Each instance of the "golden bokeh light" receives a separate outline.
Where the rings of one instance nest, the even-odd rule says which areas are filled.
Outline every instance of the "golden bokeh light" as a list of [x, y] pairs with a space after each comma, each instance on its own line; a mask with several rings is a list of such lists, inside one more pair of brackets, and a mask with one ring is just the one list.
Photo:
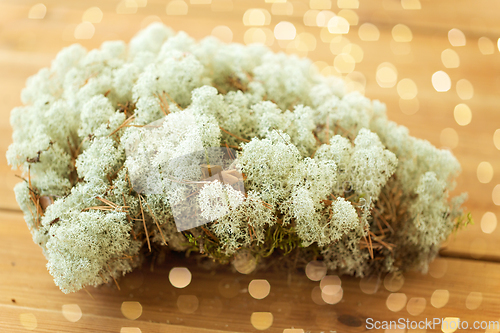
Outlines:
[[379, 86], [383, 88], [390, 88], [395, 86], [397, 82], [398, 74], [396, 67], [391, 63], [389, 62], [385, 62], [380, 64], [377, 68], [376, 73], [376, 80]]
[[335, 304], [339, 303], [342, 299], [343, 295], [343, 290], [340, 286], [340, 288], [336, 288], [336, 286], [332, 285], [328, 285], [323, 288], [321, 292], [321, 297], [324, 302], [328, 304]]
[[283, 333], [302, 333], [306, 332], [302, 329], [297, 329], [294, 328], [290, 329], [285, 329], [284, 328]]
[[303, 15], [303, 19], [304, 25], [309, 26], [317, 26], [317, 17], [320, 12], [321, 11], [315, 10], [309, 10]]
[[448, 317], [444, 318], [441, 325], [441, 329], [443, 333], [451, 333], [456, 332], [459, 327], [460, 319], [455, 317]]
[[263, 9], [256, 8], [253, 8], [246, 10], [243, 16], [243, 24], [246, 26], [260, 26], [269, 25], [271, 21], [271, 15], [267, 10]]
[[324, 305], [327, 303], [323, 300], [322, 295], [322, 291], [320, 287], [318, 286], [316, 286], [312, 289], [311, 294], [311, 298], [314, 303], [318, 305]]
[[474, 94], [474, 89], [471, 83], [466, 79], [461, 79], [457, 82], [456, 86], [456, 90], [459, 97], [463, 100], [468, 100], [472, 98]]
[[494, 204], [498, 206], [500, 206], [500, 184], [497, 184], [494, 188], [492, 194], [492, 199]]
[[378, 28], [373, 24], [369, 23], [364, 23], [359, 27], [358, 32], [359, 38], [363, 41], [375, 41], [379, 40], [380, 36], [380, 32]]
[[287, 2], [283, 1], [284, 2], [274, 2], [272, 5], [271, 9], [271, 13], [274, 15], [278, 15], [289, 16], [293, 15], [294, 9], [293, 5], [291, 2]]
[[[117, 4], [116, 11], [117, 14], [122, 14], [129, 15], [134, 14], [137, 12], [138, 6], [136, 1], [134, 0], [122, 0]], [[175, 1], [179, 1], [184, 2], [181, 0], [172, 0]]]
[[249, 274], [255, 270], [257, 264], [257, 260], [253, 254], [248, 250], [240, 250], [234, 258], [232, 262], [233, 267], [240, 273], [243, 274]]
[[86, 21], [92, 23], [99, 23], [101, 22], [103, 17], [103, 13], [99, 7], [91, 7], [84, 12], [82, 16], [82, 21]]
[[466, 39], [464, 33], [460, 30], [456, 28], [454, 28], [448, 31], [448, 39], [451, 45], [457, 47], [466, 45]]
[[36, 316], [34, 314], [30, 313], [22, 313], [19, 315], [19, 319], [21, 324], [25, 329], [30, 330], [34, 330], [36, 329], [38, 325]]
[[362, 87], [362, 89], [363, 91], [366, 85], [366, 78], [364, 74], [358, 71], [354, 71], [348, 74], [347, 74], [345, 78], [346, 78], [347, 84], [354, 82]]
[[422, 297], [414, 297], [409, 300], [407, 304], [407, 309], [408, 313], [414, 316], [416, 316], [420, 314], [425, 310], [426, 304], [426, 299]]
[[487, 212], [482, 216], [481, 221], [481, 229], [484, 233], [489, 234], [491, 234], [496, 229], [497, 225], [497, 219], [496, 215], [492, 212]]
[[181, 0], [172, 0], [167, 4], [166, 9], [166, 14], [169, 15], [174, 16], [178, 16], [187, 15], [188, 13], [188, 5], [185, 1]]
[[213, 0], [190, 0], [190, 4], [197, 5], [202, 5], [211, 4], [211, 1]]
[[497, 47], [500, 52], [500, 37], [497, 41]]
[[475, 310], [479, 308], [482, 302], [483, 298], [483, 296], [481, 292], [470, 292], [466, 299], [466, 308], [470, 310]]
[[42, 19], [45, 17], [47, 10], [46, 6], [42, 3], [39, 3], [32, 6], [29, 11], [28, 16], [29, 19]]
[[[329, 66], [328, 63], [327, 63], [323, 61], [316, 61], [311, 64], [310, 69], [311, 75], [316, 75], [314, 74], [320, 73], [327, 67]], [[307, 269], [307, 266], [306, 267]]]
[[328, 291], [328, 293], [333, 294], [339, 291], [340, 289], [341, 283], [341, 279], [336, 275], [327, 275], [322, 278], [320, 284], [320, 288], [322, 291], [326, 288]]
[[487, 243], [484, 238], [477, 237], [469, 243], [469, 253], [471, 257], [475, 259], [479, 259], [483, 257], [486, 253], [488, 249], [488, 247]]
[[418, 92], [418, 89], [414, 81], [408, 78], [407, 78], [400, 80], [397, 85], [397, 92], [401, 99], [409, 100], [413, 99], [417, 96]]
[[91, 23], [86, 21], [81, 23], [76, 26], [74, 33], [74, 38], [83, 40], [87, 39], [91, 39], [94, 35], [95, 31], [95, 26]]
[[290, 22], [286, 21], [281, 21], [275, 26], [274, 31], [274, 35], [277, 40], [291, 40], [295, 39], [296, 35], [296, 29], [294, 25]]
[[333, 67], [340, 73], [345, 74], [350, 73], [354, 70], [356, 62], [354, 58], [349, 54], [345, 53], [341, 53], [335, 57], [334, 60], [334, 65]]
[[451, 80], [447, 73], [443, 71], [436, 71], [432, 76], [432, 84], [434, 88], [437, 92], [446, 92], [450, 90], [451, 86]]
[[355, 9], [359, 8], [359, 0], [337, 0], [337, 7], [340, 8], [351, 9]]
[[333, 16], [328, 22], [328, 31], [333, 34], [347, 34], [349, 31], [350, 26], [349, 25], [348, 21], [344, 18], [339, 16]]
[[412, 32], [411, 31], [409, 27], [403, 24], [398, 24], [393, 27], [391, 32], [393, 37], [394, 41], [399, 42], [410, 42], [413, 38]]
[[266, 28], [250, 28], [245, 32], [244, 36], [244, 40], [245, 44], [259, 43], [264, 45], [271, 46], [274, 42], [274, 35], [273, 33], [270, 29]]
[[457, 131], [452, 128], [446, 128], [441, 131], [440, 136], [440, 142], [443, 147], [453, 149], [457, 147], [459, 142], [459, 137]]
[[330, 20], [331, 19], [336, 16], [333, 12], [327, 10], [323, 10], [318, 13], [316, 17], [316, 26], [321, 27], [327, 27]]
[[248, 291], [251, 296], [256, 299], [263, 299], [269, 295], [271, 287], [268, 281], [264, 279], [255, 279], [250, 282], [248, 287]]
[[350, 43], [349, 39], [343, 36], [335, 36], [331, 41], [329, 47], [330, 45], [330, 50], [332, 54], [337, 55], [343, 53], [345, 47], [350, 44]]
[[[149, 0], [135, 0], [136, 3], [138, 7], [146, 7], [147, 5], [147, 1]], [[205, 0], [197, 0], [200, 1], [207, 1]], [[197, 1], [195, 0], [190, 0], [193, 1]]]
[[331, 0], [310, 0], [309, 3], [310, 8], [313, 9], [317, 9], [321, 10], [326, 9], [331, 9]]
[[298, 34], [296, 40], [301, 43], [301, 47], [303, 45], [307, 51], [314, 51], [316, 48], [317, 43], [315, 35], [305, 32], [301, 32], [303, 33]]
[[402, 293], [390, 293], [386, 300], [386, 305], [389, 310], [395, 312], [397, 312], [401, 310], [405, 307], [407, 302], [407, 298], [406, 294]]
[[500, 149], [500, 129], [496, 129], [493, 136], [493, 142], [495, 146], [499, 151]]
[[199, 306], [199, 300], [197, 296], [193, 295], [179, 295], [178, 299], [177, 300], [177, 307], [179, 311], [186, 314], [190, 314], [196, 312]]
[[421, 9], [421, 5], [420, 0], [401, 0], [401, 5], [403, 9], [408, 10], [419, 10]]
[[363, 59], [364, 55], [364, 52], [362, 48], [358, 45], [353, 43], [349, 43], [342, 48], [342, 52], [340, 53], [345, 53], [350, 55], [354, 60], [356, 63], [360, 63]]
[[271, 327], [273, 323], [273, 314], [270, 312], [252, 312], [250, 320], [252, 325], [255, 329], [260, 330], [265, 330]]
[[169, 280], [172, 285], [177, 288], [184, 288], [188, 286], [190, 284], [192, 277], [191, 273], [188, 268], [184, 267], [175, 267], [170, 270], [169, 275]]
[[313, 260], [308, 263], [305, 268], [305, 272], [307, 277], [312, 281], [319, 281], [325, 277], [327, 272], [327, 270], [326, 266], [323, 261]]
[[72, 322], [76, 322], [80, 320], [82, 316], [82, 311], [78, 304], [66, 304], [62, 306], [62, 313], [65, 318], [69, 321]]
[[450, 49], [445, 49], [441, 54], [441, 58], [443, 65], [447, 68], [458, 68], [460, 65], [460, 59], [458, 55], [454, 50]]
[[489, 162], [485, 161], [481, 161], [483, 162], [480, 162], [477, 168], [477, 177], [479, 181], [480, 182], [485, 184], [490, 182], [492, 179], [494, 174], [494, 170], [492, 166]]
[[120, 332], [121, 333], [142, 333], [141, 329], [137, 327], [121, 327]]
[[464, 126], [469, 125], [472, 119], [472, 114], [471, 110], [467, 104], [461, 103], [457, 105], [456, 105], [454, 109], [454, 117], [456, 122], [461, 126]]
[[143, 312], [142, 306], [139, 302], [133, 301], [126, 301], [122, 303], [121, 307], [121, 311], [124, 317], [128, 318], [126, 319], [134, 320], [138, 318], [142, 315], [142, 310]]
[[399, 105], [400, 109], [404, 114], [408, 115], [412, 115], [418, 112], [420, 104], [418, 98], [416, 97], [410, 100], [406, 100], [401, 98], [399, 100]]
[[348, 9], [342, 9], [336, 14], [340, 17], [342, 17], [347, 20], [348, 24], [352, 26], [358, 25], [359, 21], [359, 18], [356, 12], [352, 10]]
[[376, 293], [379, 287], [380, 283], [380, 281], [378, 277], [374, 276], [369, 276], [371, 277], [365, 277], [360, 279], [360, 288], [363, 293], [368, 294], [372, 294]]
[[226, 43], [231, 43], [233, 39], [233, 34], [232, 30], [228, 27], [223, 25], [215, 26], [211, 33], [211, 35]]
[[404, 283], [404, 277], [402, 273], [390, 273], [385, 276], [384, 281], [384, 285], [387, 290], [391, 292], [395, 292], [399, 291], [402, 287]]
[[448, 302], [450, 294], [448, 290], [440, 289], [434, 291], [431, 297], [431, 305], [436, 308], [441, 308], [445, 306]]
[[296, 56], [303, 57], [307, 57], [308, 51], [307, 45], [302, 41], [297, 38], [296, 39], [288, 43], [284, 44], [284, 42], [280, 41], [280, 45], [285, 48], [287, 53], [291, 54], [295, 54]]
[[487, 37], [480, 37], [478, 40], [478, 45], [480, 52], [484, 55], [490, 55], [494, 53], [495, 47], [493, 41]]
[[441, 278], [446, 274], [448, 267], [448, 263], [446, 259], [440, 258], [439, 260], [435, 260], [429, 264], [429, 274], [434, 278]]

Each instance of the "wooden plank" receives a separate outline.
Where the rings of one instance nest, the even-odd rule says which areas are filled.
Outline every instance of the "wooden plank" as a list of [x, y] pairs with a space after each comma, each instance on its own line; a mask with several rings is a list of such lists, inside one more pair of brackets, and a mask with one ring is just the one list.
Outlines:
[[[485, 211], [492, 211], [500, 218], [498, 207], [493, 204], [491, 194], [494, 186], [500, 182], [500, 173], [496, 172], [490, 184], [480, 184], [475, 173], [480, 161], [489, 161], [495, 170], [500, 170], [498, 151], [493, 145], [492, 135], [500, 122], [500, 114], [496, 111], [500, 101], [497, 91], [500, 87], [500, 80], [491, 74], [500, 70], [500, 55], [497, 51], [492, 55], [481, 55], [477, 46], [477, 38], [481, 35], [495, 34], [497, 21], [491, 21], [494, 10], [485, 11], [485, 1], [477, 2], [477, 6], [455, 6], [453, 1], [436, 2], [422, 1], [422, 11], [411, 11], [396, 9], [394, 1], [381, 2], [362, 2], [358, 11], [360, 22], [371, 21], [379, 27], [381, 34], [378, 42], [366, 42], [359, 39], [355, 25], [347, 37], [364, 49], [364, 59], [355, 69], [366, 76], [366, 96], [379, 99], [387, 104], [390, 119], [409, 127], [413, 135], [426, 139], [440, 147], [440, 131], [447, 127], [455, 128], [459, 136], [459, 146], [453, 150], [462, 164], [463, 172], [458, 181], [457, 192], [468, 191], [470, 198], [467, 204], [478, 224], [450, 240], [443, 254], [465, 257], [472, 256], [500, 260], [500, 252], [496, 245], [500, 239], [499, 231], [495, 230], [492, 234], [484, 234], [478, 226], [481, 218]], [[200, 39], [218, 24], [226, 24], [234, 31], [234, 41], [243, 42], [244, 31], [249, 28], [242, 25], [242, 15], [249, 5], [236, 0], [231, 16], [224, 13], [211, 13], [208, 5], [190, 5], [189, 14], [181, 17], [165, 16], [165, 2], [154, 0], [133, 15], [121, 15], [116, 13], [116, 1], [62, 3], [56, 0], [45, 1], [48, 11], [45, 20], [28, 20], [27, 15], [29, 8], [36, 2], [26, 1], [21, 2], [7, 1], [0, 4], [0, 15], [3, 29], [0, 36], [0, 116], [0, 195], [3, 199], [0, 203], [0, 209], [18, 209], [11, 189], [18, 180], [5, 162], [5, 152], [11, 141], [11, 129], [8, 121], [10, 110], [20, 104], [19, 95], [27, 77], [35, 73], [40, 68], [46, 66], [60, 49], [77, 40], [73, 39], [63, 40], [64, 32], [80, 21], [84, 10], [95, 5], [104, 11], [104, 20], [96, 26], [96, 32], [92, 40], [79, 41], [90, 49], [98, 46], [101, 42], [110, 38], [129, 39], [139, 29], [142, 19], [152, 14], [158, 15], [168, 24], [177, 30], [181, 29]], [[399, 109], [399, 97], [395, 88], [380, 88], [376, 82], [375, 76], [377, 65], [386, 61], [393, 63], [398, 71], [398, 78], [411, 78], [417, 84], [419, 91], [420, 110], [414, 115], [403, 114]], [[431, 74], [438, 70], [445, 70], [450, 76], [454, 85], [460, 78], [466, 78], [474, 85], [475, 96], [469, 101], [460, 100], [453, 88], [448, 93], [437, 93], [431, 85]], [[292, 21], [299, 31], [309, 32], [317, 37], [317, 49], [307, 55], [314, 60], [322, 60], [333, 66], [334, 55], [330, 51], [330, 46], [319, 39], [320, 27], [303, 27], [302, 10], [291, 17], [273, 16], [270, 28], [283, 18]], [[452, 48], [447, 39], [447, 30], [451, 27], [459, 27], [466, 33], [468, 40], [466, 47], [454, 48], [461, 58], [461, 65], [455, 69], [444, 69], [439, 56], [445, 48]], [[412, 29], [411, 55], [398, 57], [390, 51], [392, 25], [403, 22]], [[453, 108], [462, 101], [472, 108], [473, 118], [472, 123], [464, 127], [457, 125], [453, 118]], [[486, 30], [470, 25], [469, 18], [484, 17], [483, 24]], [[251, 5], [270, 9], [270, 5], [260, 1]], [[283, 50], [276, 41], [272, 47], [276, 51]], [[487, 245], [470, 248], [473, 241]], [[436, 14], [447, 19], [436, 20]]]
[[[387, 308], [394, 305], [381, 277], [378, 292], [366, 295], [361, 289], [370, 291], [370, 283], [378, 279], [362, 280], [345, 276], [341, 277], [343, 296], [339, 304], [316, 304], [312, 297], [320, 283], [309, 280], [302, 271], [291, 273], [268, 270], [246, 275], [232, 272], [223, 266], [209, 271], [190, 260], [173, 255], [151, 272], [148, 265], [120, 279], [121, 292], [113, 285], [87, 289], [93, 298], [83, 291], [67, 295], [60, 292], [53, 282], [45, 267], [46, 262], [39, 247], [34, 244], [26, 227], [19, 214], [11, 213], [0, 213], [0, 305], [0, 325], [12, 332], [23, 331], [20, 315], [24, 314], [23, 319], [35, 317], [37, 322], [37, 331], [83, 332], [93, 327], [101, 332], [118, 332], [121, 327], [137, 327], [146, 332], [206, 332], [210, 330], [247, 332], [255, 330], [251, 322], [252, 312], [272, 312], [273, 322], [268, 332], [281, 332], [288, 328], [298, 328], [313, 332], [325, 331], [358, 332], [364, 331], [367, 317], [377, 320], [397, 320], [402, 317], [417, 320], [450, 317], [457, 317], [464, 321], [498, 320], [500, 308], [498, 301], [500, 272], [500, 264], [466, 260], [448, 259], [439, 259], [430, 267], [431, 274], [409, 273], [404, 275], [404, 284], [400, 290], [390, 289], [406, 296], [407, 301], [413, 298], [424, 298], [426, 303], [422, 313], [414, 316], [413, 299], [408, 305], [403, 301], [401, 310], [394, 312]], [[187, 267], [192, 273], [192, 282], [184, 289], [173, 288], [168, 279], [171, 267]], [[248, 292], [249, 284], [253, 279], [266, 279], [270, 285], [270, 294], [262, 300], [253, 299]], [[143, 312], [137, 320], [126, 319], [120, 310], [123, 302], [140, 302]], [[62, 313], [63, 305], [77, 304], [84, 315], [75, 323], [68, 321]], [[432, 295], [437, 290], [448, 290], [449, 300], [442, 308], [433, 307]], [[474, 300], [468, 295], [472, 292], [481, 293], [482, 303], [475, 309]], [[196, 309], [185, 304], [186, 294], [191, 301], [194, 297], [200, 302]], [[431, 329], [426, 332], [441, 332]]]

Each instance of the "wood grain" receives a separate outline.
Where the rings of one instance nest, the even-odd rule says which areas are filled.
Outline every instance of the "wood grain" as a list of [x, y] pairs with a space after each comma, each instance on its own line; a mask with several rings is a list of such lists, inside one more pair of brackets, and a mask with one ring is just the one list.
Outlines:
[[[2, 245], [0, 249], [0, 323], [11, 332], [23, 331], [19, 318], [20, 314], [32, 313], [37, 319], [37, 331], [83, 332], [93, 325], [99, 325], [99, 332], [117, 332], [120, 327], [139, 327], [145, 332], [170, 332], [181, 331], [179, 326], [192, 328], [191, 332], [227, 331], [236, 332], [249, 332], [255, 330], [250, 321], [252, 312], [272, 312], [274, 319], [269, 332], [281, 332], [285, 329], [293, 327], [315, 332], [330, 330], [341, 332], [363, 332], [366, 319], [386, 320], [438, 318], [455, 317], [472, 322], [476, 320], [499, 320], [500, 305], [497, 300], [500, 295], [500, 264], [470, 260], [438, 259], [431, 267], [431, 274], [406, 273], [404, 285], [396, 292], [405, 294], [408, 300], [415, 297], [425, 298], [426, 304], [422, 313], [416, 316], [409, 315], [406, 307], [396, 312], [388, 310], [386, 303], [390, 292], [384, 288], [384, 277], [380, 277], [378, 291], [373, 294], [364, 294], [360, 288], [360, 279], [342, 276], [343, 297], [341, 303], [319, 305], [312, 301], [312, 292], [320, 283], [308, 280], [303, 271], [298, 271], [289, 276], [287, 272], [263, 271], [246, 276], [221, 267], [214, 270], [206, 270], [191, 260], [183, 260], [177, 256], [168, 257], [166, 263], [155, 267], [152, 273], [148, 264], [119, 280], [120, 291], [113, 285], [87, 289], [93, 298], [83, 291], [73, 294], [65, 295], [57, 289], [47, 271], [41, 249], [33, 243], [19, 213], [0, 213], [0, 241]], [[170, 284], [168, 276], [170, 269], [179, 266], [188, 267], [192, 274], [192, 282], [184, 289], [177, 289]], [[247, 291], [249, 282], [254, 279], [266, 279], [271, 285], [270, 295], [261, 300], [253, 299]], [[135, 321], [124, 318], [120, 310], [122, 302], [139, 302], [142, 306], [142, 315]], [[196, 295], [200, 304], [194, 313], [184, 313], [179, 310], [180, 295]], [[64, 304], [78, 304], [84, 315], [76, 324], [65, 319], [61, 310]], [[449, 291], [449, 300], [445, 306], [438, 309], [431, 305], [431, 296], [437, 289]], [[482, 293], [482, 304], [475, 310], [466, 309], [466, 300], [470, 292]], [[445, 274], [436, 279], [440, 271]]]

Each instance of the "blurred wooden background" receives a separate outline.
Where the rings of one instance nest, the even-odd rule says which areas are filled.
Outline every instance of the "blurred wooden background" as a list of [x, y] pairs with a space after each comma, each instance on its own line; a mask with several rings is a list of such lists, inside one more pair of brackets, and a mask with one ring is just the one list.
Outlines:
[[[205, 332], [225, 331], [246, 332], [265, 330], [271, 332], [365, 332], [365, 319], [372, 318], [378, 320], [456, 318], [472, 323], [477, 320], [500, 320], [500, 230], [497, 226], [500, 209], [500, 20], [500, 2], [491, 0], [380, 0], [304, 0], [300, 1], [244, 0], [119, 0], [59, 1], [2, 0], [0, 4], [0, 268], [0, 329], [4, 332], [22, 332], [29, 330], [44, 332]], [[319, 285], [302, 274], [293, 275], [291, 283], [284, 272], [260, 272], [247, 276], [224, 269], [206, 271], [190, 262], [173, 260], [151, 273], [148, 266], [120, 280], [121, 292], [111, 285], [99, 288], [68, 295], [59, 292], [47, 271], [41, 249], [33, 243], [13, 195], [13, 187], [18, 180], [6, 162], [5, 153], [11, 141], [10, 110], [21, 103], [19, 96], [27, 78], [49, 64], [61, 48], [77, 42], [92, 50], [108, 39], [128, 40], [141, 28], [154, 21], [162, 21], [175, 30], [183, 30], [198, 40], [211, 33], [224, 40], [242, 43], [263, 42], [275, 50], [310, 57], [325, 74], [343, 75], [348, 81], [351, 89], [363, 91], [368, 97], [386, 102], [390, 119], [408, 127], [413, 135], [428, 140], [436, 146], [450, 148], [464, 166], [456, 192], [469, 192], [468, 206], [476, 223], [447, 241], [429, 274], [407, 273], [404, 278], [356, 279], [342, 276], [342, 295], [336, 300], [323, 295]], [[192, 282], [183, 289], [174, 288], [169, 280], [169, 270], [177, 266], [187, 266], [192, 274]], [[252, 297], [250, 281], [269, 281], [270, 293], [262, 300]], [[382, 332], [446, 332], [437, 326], [426, 330], [378, 330]], [[348, 34], [331, 34], [347, 27], [334, 22], [348, 23]], [[498, 328], [472, 330], [479, 332], [500, 332]], [[287, 33], [294, 40], [283, 40]]]

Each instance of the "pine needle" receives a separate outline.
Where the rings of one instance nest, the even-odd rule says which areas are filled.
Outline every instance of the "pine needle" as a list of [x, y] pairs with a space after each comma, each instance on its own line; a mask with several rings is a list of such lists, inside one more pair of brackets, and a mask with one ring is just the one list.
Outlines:
[[87, 290], [85, 286], [83, 286], [83, 288], [88, 295], [95, 301], [95, 299], [91, 293]]
[[167, 243], [165, 239], [162, 231], [154, 213], [147, 201], [143, 198], [148, 208], [159, 231], [163, 241], [166, 246], [167, 244]]
[[126, 126], [135, 119], [135, 114], [128, 118], [119, 126], [111, 133], [107, 136], [109, 137], [113, 135], [121, 129]]
[[228, 145], [227, 143], [224, 145], [221, 144], [221, 147], [227, 147], [232, 148], [236, 150], [241, 151], [242, 149], [243, 148], [236, 146], [232, 145]]
[[234, 134], [226, 130], [220, 126], [219, 127], [221, 130], [229, 135], [234, 137], [242, 141], [246, 142], [250, 142], [250, 140], [245, 139]]
[[32, 215], [35, 222], [35, 227], [38, 229], [41, 223], [40, 219], [43, 215], [44, 217], [43, 210], [40, 205], [39, 200], [40, 197], [38, 193], [33, 189], [31, 181], [30, 171], [30, 167], [29, 165], [28, 174], [28, 183], [29, 193], [30, 199], [34, 206], [35, 206], [36, 211], [35, 215], [33, 212], [29, 206], [30, 205], [27, 205], [29, 210]]
[[108, 268], [110, 275], [111, 276], [119, 291], [121, 291], [121, 289], [117, 281], [113, 275], [110, 268], [108, 264], [106, 264]]
[[326, 143], [329, 144], [329, 127], [330, 119], [329, 115], [327, 115], [326, 128]]
[[[165, 116], [170, 113], [169, 107], [168, 103], [164, 100], [164, 96], [163, 95], [159, 95], [158, 97], [160, 100], [160, 107], [165, 115]], [[165, 92], [164, 93], [165, 95]]]
[[148, 245], [149, 252], [151, 252], [151, 247], [148, 232], [145, 219], [144, 216], [142, 203], [141, 196], [139, 193], [140, 210], [141, 210], [142, 219], [144, 226], [145, 233]]
[[183, 110], [183, 108], [176, 102], [175, 101], [168, 93], [169, 92], [163, 91], [163, 95], [165, 95], [170, 101], [171, 102], [178, 108], [181, 110]]
[[203, 231], [204, 231], [207, 236], [208, 236], [214, 241], [218, 243], [218, 239], [207, 229], [203, 226], [200, 226]]

